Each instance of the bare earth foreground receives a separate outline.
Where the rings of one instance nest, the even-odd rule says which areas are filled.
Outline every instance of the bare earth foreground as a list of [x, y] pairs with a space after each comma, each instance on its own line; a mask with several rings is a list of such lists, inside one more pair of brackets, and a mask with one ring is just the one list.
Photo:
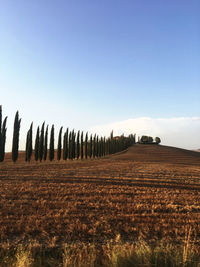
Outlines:
[[64, 242], [78, 241], [103, 243], [119, 234], [124, 241], [131, 241], [141, 238], [150, 242], [162, 239], [178, 242], [184, 240], [186, 234], [191, 231], [191, 239], [198, 247], [200, 243], [200, 153], [165, 146], [145, 145], [135, 145], [124, 152], [103, 159], [71, 161], [38, 162], [24, 163], [24, 154], [20, 155], [21, 159], [15, 164], [11, 163], [9, 153], [5, 162], [0, 164], [0, 226], [1, 244], [17, 244], [32, 240], [35, 244], [49, 246], [61, 246]]

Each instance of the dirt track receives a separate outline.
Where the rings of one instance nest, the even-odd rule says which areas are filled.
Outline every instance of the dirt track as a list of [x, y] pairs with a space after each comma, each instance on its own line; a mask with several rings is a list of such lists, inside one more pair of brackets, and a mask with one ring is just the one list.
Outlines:
[[[192, 231], [192, 238], [195, 242], [199, 242], [200, 236], [200, 153], [170, 147], [150, 145], [135, 145], [125, 152], [102, 159], [82, 161], [68, 161], [37, 163], [26, 163], [20, 159], [15, 165], [8, 159], [0, 165], [0, 231], [2, 244], [8, 240], [18, 242], [29, 238], [41, 244], [58, 245], [64, 242], [77, 240], [84, 241], [103, 241], [114, 237], [119, 233], [124, 240], [136, 240], [139, 236], [145, 239], [154, 240], [163, 238], [176, 240], [183, 239], [190, 226]], [[19, 158], [23, 159], [24, 155], [22, 153]]]

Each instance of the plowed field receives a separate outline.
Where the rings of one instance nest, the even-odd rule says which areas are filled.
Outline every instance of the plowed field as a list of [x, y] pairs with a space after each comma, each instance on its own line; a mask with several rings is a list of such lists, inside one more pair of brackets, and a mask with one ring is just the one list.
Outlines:
[[200, 153], [165, 146], [147, 145], [135, 145], [122, 153], [110, 156], [103, 159], [71, 161], [37, 162], [26, 163], [22, 160], [24, 156], [22, 152], [19, 161], [14, 164], [9, 159], [10, 155], [8, 153], [6, 161], [0, 164], [0, 228], [1, 244], [8, 242], [13, 244], [31, 239], [37, 243], [51, 246], [60, 245], [65, 242], [76, 241], [91, 241], [104, 242], [120, 234], [123, 240], [134, 240], [140, 237], [146, 240], [152, 240], [163, 239], [180, 241], [184, 239], [187, 232], [191, 229], [191, 239], [198, 244], [200, 237]]

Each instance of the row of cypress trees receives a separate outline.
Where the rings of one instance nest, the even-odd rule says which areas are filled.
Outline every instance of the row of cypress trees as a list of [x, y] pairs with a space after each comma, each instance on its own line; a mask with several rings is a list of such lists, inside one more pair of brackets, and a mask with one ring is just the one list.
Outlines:
[[[61, 156], [63, 160], [83, 159], [103, 157], [107, 155], [116, 153], [123, 150], [127, 148], [131, 145], [135, 143], [135, 135], [129, 135], [127, 138], [123, 135], [116, 137], [113, 136], [113, 130], [108, 138], [104, 137], [99, 137], [97, 134], [93, 135], [91, 134], [89, 138], [87, 132], [84, 137], [83, 131], [74, 132], [74, 130], [70, 131], [68, 127], [63, 135], [63, 127], [61, 127], [59, 131], [57, 149], [57, 160], [61, 160]], [[54, 144], [55, 142], [54, 125], [51, 126], [49, 145], [48, 144], [48, 124], [45, 129], [45, 123], [44, 121], [40, 129], [39, 125], [37, 128], [34, 145], [34, 150], [33, 147], [33, 122], [32, 122], [26, 136], [25, 156], [25, 160], [30, 162], [34, 151], [34, 157], [35, 161], [46, 161], [48, 156], [50, 161], [54, 160], [55, 156], [55, 150]], [[19, 114], [17, 110], [15, 117], [14, 124], [13, 136], [12, 149], [12, 158], [13, 162], [16, 162], [18, 158], [19, 138], [21, 119], [19, 119]], [[0, 161], [4, 160], [5, 151], [6, 133], [6, 128], [7, 116], [2, 123], [2, 108], [0, 105]]]
[[[117, 137], [113, 137], [113, 130], [111, 133], [109, 138], [100, 137], [95, 134], [94, 137], [91, 133], [89, 140], [87, 132], [84, 137], [83, 131], [78, 131], [77, 133], [73, 130], [71, 131], [67, 128], [62, 138], [63, 127], [61, 127], [59, 131], [57, 149], [57, 160], [62, 160], [60, 159], [66, 160], [96, 158], [105, 156], [109, 154], [113, 154], [123, 150], [135, 143], [135, 135], [130, 134], [127, 138], [123, 135]], [[54, 134], [54, 125], [52, 125], [50, 133], [50, 138], [49, 151], [48, 149], [48, 124], [46, 128], [45, 135], [44, 134], [45, 123], [42, 123], [41, 132], [39, 126], [37, 129], [35, 140], [34, 156], [36, 161], [40, 160], [40, 162], [43, 160], [47, 160], [47, 153], [49, 152], [49, 160], [51, 161], [55, 159], [55, 148], [54, 144], [55, 139]], [[30, 161], [31, 157], [30, 156], [32, 152], [32, 147], [31, 143], [32, 137], [32, 123], [28, 132], [27, 131], [26, 152], [26, 161]]]

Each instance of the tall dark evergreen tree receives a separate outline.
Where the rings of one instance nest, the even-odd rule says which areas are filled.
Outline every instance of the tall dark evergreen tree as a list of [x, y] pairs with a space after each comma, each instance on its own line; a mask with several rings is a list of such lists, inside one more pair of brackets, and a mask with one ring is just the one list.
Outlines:
[[71, 130], [69, 134], [69, 138], [68, 151], [68, 158], [71, 159], [72, 159], [72, 134]]
[[4, 161], [5, 154], [5, 150], [6, 136], [6, 132], [7, 130], [6, 125], [7, 121], [7, 117], [6, 117], [3, 122], [2, 128], [1, 131], [1, 150], [0, 155], [1, 153], [0, 160], [0, 161]]
[[99, 137], [97, 135], [96, 142], [96, 157], [99, 157]]
[[6, 116], [3, 122], [3, 126], [2, 123], [2, 106], [0, 106], [0, 162], [4, 161], [5, 154], [5, 150], [6, 136], [6, 132], [7, 130], [6, 125], [7, 121], [7, 117]]
[[31, 125], [27, 133], [26, 142], [26, 147], [25, 156], [25, 160], [30, 162], [32, 153], [32, 129], [33, 123], [31, 123]]
[[113, 139], [113, 129], [110, 134], [110, 138]]
[[68, 127], [64, 135], [63, 144], [63, 160], [67, 160], [68, 154], [68, 130], [69, 132]]
[[26, 140], [26, 144], [25, 157], [25, 161], [28, 161], [28, 144], [29, 140], [30, 128], [27, 133]]
[[61, 127], [59, 133], [58, 141], [57, 152], [57, 160], [60, 160], [61, 158], [62, 143], [62, 131], [63, 127]]
[[42, 125], [40, 136], [39, 141], [39, 157], [40, 163], [42, 161], [44, 153], [44, 131], [45, 121]]
[[19, 114], [17, 110], [15, 117], [14, 124], [13, 136], [12, 151], [12, 158], [13, 162], [16, 162], [18, 158], [18, 154], [19, 142], [19, 135], [20, 129], [21, 119], [19, 119]]
[[30, 162], [32, 154], [33, 148], [32, 143], [33, 129], [33, 123], [32, 121], [29, 131], [28, 143], [27, 154], [27, 160]]
[[38, 126], [36, 134], [35, 143], [35, 148], [34, 153], [35, 157], [35, 161], [38, 161], [39, 157], [39, 150], [40, 136], [40, 131], [39, 126]]
[[133, 143], [134, 145], [136, 142], [136, 134], [134, 134]]
[[54, 157], [54, 125], [52, 125], [50, 136], [50, 140], [49, 155], [49, 160], [52, 161], [53, 161]]
[[48, 146], [48, 125], [47, 125], [45, 133], [44, 148], [44, 159], [46, 162], [47, 158]]
[[98, 152], [98, 156], [101, 157], [101, 138], [99, 136], [99, 143], [98, 148], [99, 146]]
[[69, 154], [69, 128], [67, 128], [66, 135], [66, 153], [65, 151], [66, 155], [66, 159], [70, 157], [68, 156]]
[[94, 135], [93, 144], [93, 158], [97, 157], [96, 156], [96, 134]]
[[99, 154], [101, 158], [103, 155], [103, 138], [101, 136], [100, 143], [100, 153]]
[[89, 157], [92, 158], [92, 146], [93, 148], [92, 143], [92, 133], [90, 137], [89, 151]]
[[77, 148], [77, 159], [79, 159], [80, 155], [80, 131], [78, 131], [77, 136], [77, 144], [76, 142]]
[[81, 158], [82, 160], [84, 156], [83, 147], [84, 143], [83, 145], [83, 130], [81, 133]]
[[76, 155], [76, 133], [73, 131], [72, 145], [72, 158], [75, 159]]
[[65, 131], [63, 138], [63, 160], [66, 160], [65, 155], [66, 157], [66, 133]]
[[1, 134], [2, 124], [2, 106], [0, 104], [0, 132]]
[[70, 151], [71, 155], [70, 154], [70, 159], [73, 160], [73, 153], [74, 155], [73, 151], [74, 152], [73, 148], [74, 144], [74, 130], [72, 130], [71, 135], [70, 147]]
[[113, 131], [112, 129], [110, 136], [110, 141], [109, 146], [110, 144], [110, 150], [109, 154], [113, 154], [113, 149], [114, 151], [113, 146]]
[[111, 154], [111, 142], [109, 137], [107, 140], [107, 153], [110, 154]]
[[88, 133], [86, 133], [85, 140], [85, 159], [87, 159], [88, 153]]
[[106, 139], [104, 135], [103, 144], [103, 156], [107, 155], [106, 154]]
[[2, 158], [2, 151], [1, 153], [2, 149], [2, 107], [0, 104], [0, 161], [2, 162], [3, 161]]

